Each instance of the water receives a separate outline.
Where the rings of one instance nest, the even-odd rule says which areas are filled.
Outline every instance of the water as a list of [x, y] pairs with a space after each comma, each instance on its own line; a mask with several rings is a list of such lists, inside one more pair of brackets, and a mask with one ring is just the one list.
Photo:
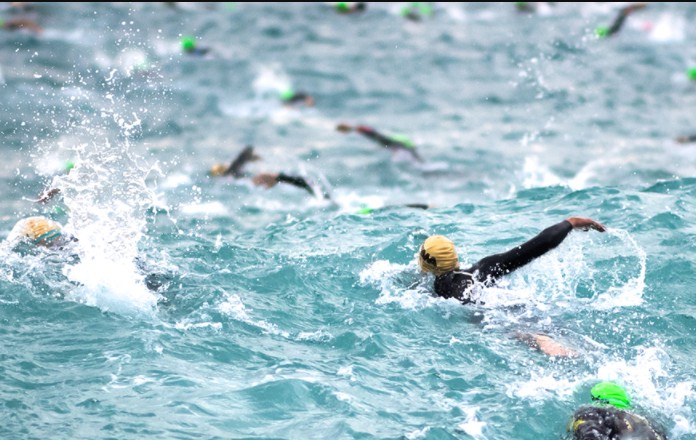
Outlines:
[[[398, 15], [402, 4], [371, 4], [359, 15], [339, 15], [330, 4], [140, 4], [37, 4], [29, 14], [44, 26], [43, 34], [3, 31], [0, 52], [3, 145], [1, 230], [3, 239], [21, 217], [47, 214], [80, 239], [69, 250], [3, 248], [0, 269], [0, 395], [3, 438], [285, 438], [528, 439], [561, 437], [572, 411], [588, 401], [590, 387], [601, 379], [624, 383], [639, 411], [662, 423], [672, 439], [696, 439], [694, 359], [696, 352], [695, 256], [696, 147], [671, 140], [695, 130], [690, 110], [696, 103], [696, 89], [684, 72], [696, 63], [693, 3], [656, 3], [630, 16], [620, 34], [604, 41], [594, 37], [594, 27], [612, 22], [618, 4], [556, 4], [522, 15], [510, 4], [436, 4], [433, 16], [414, 23]], [[570, 215], [590, 216], [608, 226], [607, 233], [573, 232], [561, 246], [481, 293], [486, 304], [465, 306], [432, 296], [432, 279], [419, 275], [414, 255], [428, 234], [447, 234], [456, 244], [464, 264], [508, 249]], [[286, 184], [263, 190], [246, 179], [208, 178], [211, 164], [229, 161], [249, 143], [263, 159], [248, 165], [248, 172], [300, 173], [332, 194], [329, 202]], [[412, 137], [425, 163], [404, 161], [357, 134], [341, 134], [334, 129], [340, 121]], [[546, 332], [582, 354], [576, 359], [549, 359], [511, 337], [518, 330]], [[317, 102], [313, 108], [282, 106], [276, 94], [289, 86], [310, 93]], [[189, 34], [212, 52], [201, 59], [180, 54], [179, 40]], [[61, 195], [44, 206], [33, 201], [48, 186], [61, 188]], [[398, 206], [410, 203], [431, 203], [429, 211]], [[359, 215], [359, 208], [397, 207]]]

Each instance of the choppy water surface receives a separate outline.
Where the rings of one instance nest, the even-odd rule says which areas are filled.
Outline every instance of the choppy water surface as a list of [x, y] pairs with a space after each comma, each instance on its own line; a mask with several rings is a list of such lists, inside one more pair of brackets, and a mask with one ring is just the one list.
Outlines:
[[[518, 13], [512, 3], [435, 4], [433, 14], [416, 23], [399, 15], [403, 3], [371, 4], [360, 14], [339, 15], [330, 3], [284, 4], [207, 3], [153, 4], [35, 4], [33, 11], [15, 12], [5, 3], [2, 17], [29, 16], [43, 25], [44, 33], [2, 30], [0, 48], [3, 154], [0, 224], [5, 239], [17, 220], [32, 215], [48, 215], [80, 240], [66, 249], [0, 249], [0, 408], [2, 438], [268, 438], [559, 439], [573, 410], [588, 401], [590, 387], [600, 379], [626, 384], [638, 411], [660, 421], [673, 439], [695, 439], [696, 277], [696, 144], [677, 144], [674, 137], [695, 132], [696, 85], [685, 73], [696, 64], [696, 8], [690, 3], [654, 3], [630, 16], [620, 33], [604, 40], [594, 36], [596, 26], [610, 24], [622, 4], [540, 4], [535, 13]], [[573, 232], [561, 246], [481, 293], [484, 304], [464, 306], [432, 295], [432, 278], [420, 275], [414, 256], [428, 234], [446, 234], [456, 242], [464, 264], [501, 252], [571, 215], [591, 217], [607, 225], [607, 233]], [[211, 164], [229, 161], [246, 145], [254, 145], [262, 160], [249, 164], [246, 171], [300, 174], [332, 196], [326, 201], [286, 184], [263, 190], [248, 179], [209, 178]], [[363, 137], [334, 130], [341, 121], [411, 136], [425, 160], [420, 164], [396, 157]], [[511, 337], [519, 330], [546, 332], [582, 354], [576, 359], [550, 359]], [[316, 106], [283, 107], [277, 94], [288, 86], [312, 94]], [[179, 40], [188, 34], [211, 51], [203, 58], [181, 53]], [[62, 192], [46, 206], [33, 201], [50, 185]], [[400, 206], [412, 203], [430, 204], [428, 211]]]

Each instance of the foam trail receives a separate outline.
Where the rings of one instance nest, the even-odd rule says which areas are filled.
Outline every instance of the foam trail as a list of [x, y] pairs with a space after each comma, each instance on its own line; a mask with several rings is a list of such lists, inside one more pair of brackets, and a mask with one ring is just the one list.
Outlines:
[[628, 280], [625, 284], [618, 286], [612, 286], [606, 292], [599, 294], [594, 303], [594, 307], [600, 310], [605, 310], [620, 306], [625, 307], [636, 306], [642, 304], [645, 287], [645, 283], [647, 259], [646, 253], [626, 231], [615, 229], [608, 229], [607, 233], [617, 237], [634, 248], [635, 252], [639, 259], [639, 265], [640, 269], [637, 276]]

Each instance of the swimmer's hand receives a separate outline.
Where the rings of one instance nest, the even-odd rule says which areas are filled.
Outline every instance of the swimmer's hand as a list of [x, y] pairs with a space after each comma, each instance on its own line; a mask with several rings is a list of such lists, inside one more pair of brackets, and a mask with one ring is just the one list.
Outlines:
[[257, 186], [262, 186], [266, 188], [270, 188], [274, 186], [278, 183], [278, 179], [279, 173], [259, 173], [252, 178], [252, 182]]
[[353, 131], [353, 127], [347, 124], [346, 124], [340, 123], [342, 124], [337, 125], [336, 130], [343, 133], [348, 133], [352, 131]]
[[600, 232], [604, 232], [606, 230], [605, 226], [589, 218], [575, 217], [571, 217], [566, 220], [572, 225], [573, 229], [581, 229], [585, 231], [590, 230], [588, 229], [593, 229]]

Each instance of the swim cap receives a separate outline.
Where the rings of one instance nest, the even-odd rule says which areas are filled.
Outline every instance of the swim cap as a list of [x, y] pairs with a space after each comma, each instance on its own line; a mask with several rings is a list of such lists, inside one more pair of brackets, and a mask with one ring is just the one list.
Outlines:
[[592, 400], [594, 400], [609, 404], [621, 409], [629, 408], [631, 406], [631, 402], [624, 388], [612, 382], [602, 382], [595, 385], [591, 390]]
[[68, 172], [72, 169], [74, 168], [75, 164], [73, 161], [67, 161], [64, 167], [66, 172]]
[[459, 263], [457, 254], [453, 242], [441, 235], [436, 235], [427, 238], [421, 247], [419, 255], [419, 265], [421, 269], [426, 272], [430, 272], [436, 275], [440, 275], [453, 270], [457, 268]]
[[595, 32], [596, 36], [600, 38], [605, 37], [608, 35], [609, 29], [605, 26], [598, 26], [595, 30]]
[[214, 165], [210, 169], [209, 173], [210, 175], [215, 177], [223, 175], [227, 169], [227, 166], [224, 164], [218, 163]]
[[188, 52], [194, 50], [196, 46], [195, 39], [192, 37], [183, 37], [181, 41], [181, 45], [183, 50]]
[[30, 217], [19, 221], [8, 236], [8, 240], [30, 239], [34, 244], [48, 246], [56, 239], [62, 236], [60, 224], [44, 217]]
[[696, 67], [692, 67], [687, 70], [687, 75], [690, 80], [696, 80]]
[[373, 213], [374, 210], [373, 209], [368, 207], [364, 207], [357, 211], [356, 214], [361, 215], [365, 215]]
[[336, 5], [336, 9], [339, 11], [344, 12], [349, 10], [348, 2], [338, 2]]
[[280, 96], [281, 100], [288, 100], [292, 98], [295, 94], [295, 92], [290, 88], [288, 88], [280, 92]]

